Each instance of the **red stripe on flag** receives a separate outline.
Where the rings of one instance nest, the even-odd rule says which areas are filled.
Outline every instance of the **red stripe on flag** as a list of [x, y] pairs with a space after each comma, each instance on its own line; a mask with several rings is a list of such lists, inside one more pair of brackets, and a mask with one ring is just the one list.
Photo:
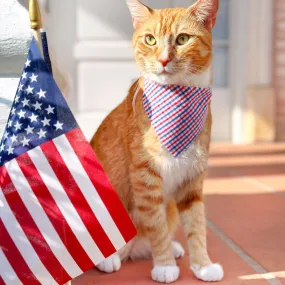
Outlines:
[[27, 153], [26, 153], [17, 158], [18, 165], [19, 165], [28, 182], [53, 226], [60, 237], [64, 245], [80, 268], [84, 272], [95, 266], [91, 260], [72, 231], [69, 225], [66, 221], [58, 206], [44, 183], [35, 166]]
[[66, 134], [66, 136], [73, 149], [77, 155], [81, 163], [93, 184], [112, 217], [117, 226], [120, 231], [126, 242], [130, 241], [136, 234], [136, 230], [127, 213], [122, 203], [116, 193], [108, 178], [103, 169], [90, 145], [87, 141], [80, 129], [74, 129]]
[[5, 285], [4, 281], [0, 275], [0, 285]]
[[22, 200], [19, 194], [13, 184], [5, 167], [2, 168], [0, 172], [2, 190], [8, 203], [18, 222], [21, 226], [26, 235], [29, 240], [35, 251], [46, 268], [57, 282], [63, 284], [70, 280], [71, 278], [59, 262], [51, 250], [45, 239], [35, 223], [33, 219]]
[[40, 146], [43, 152], [48, 160], [50, 165], [55, 173], [58, 179], [66, 192], [72, 203], [90, 234], [104, 256], [108, 257], [116, 251], [116, 250], [103, 229], [93, 212], [73, 177], [62, 158], [56, 147], [52, 141], [50, 141]]
[[[34, 275], [25, 261], [20, 252], [11, 238], [4, 225], [1, 219], [0, 220], [0, 235], [1, 237], [0, 242], [0, 246], [2, 250], [8, 261], [20, 280], [23, 284], [36, 285], [41, 285], [41, 284]], [[3, 284], [5, 284], [4, 282], [3, 280]]]

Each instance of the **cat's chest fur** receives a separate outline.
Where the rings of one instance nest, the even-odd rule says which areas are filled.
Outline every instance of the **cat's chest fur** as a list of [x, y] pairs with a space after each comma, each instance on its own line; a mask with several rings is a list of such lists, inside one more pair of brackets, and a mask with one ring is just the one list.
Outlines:
[[183, 153], [177, 158], [173, 157], [167, 150], [163, 150], [162, 155], [156, 158], [155, 161], [156, 168], [163, 180], [164, 191], [166, 195], [171, 195], [182, 185], [184, 181], [189, 180], [195, 179], [199, 174], [205, 171], [207, 167], [208, 155], [207, 151], [200, 144], [192, 143], [187, 150]]

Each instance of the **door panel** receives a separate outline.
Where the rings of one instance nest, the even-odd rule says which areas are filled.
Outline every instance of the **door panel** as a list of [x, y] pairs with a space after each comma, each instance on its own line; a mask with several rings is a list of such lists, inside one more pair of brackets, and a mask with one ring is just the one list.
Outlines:
[[135, 65], [134, 62], [113, 62], [97, 62], [83, 63], [79, 65], [78, 73], [79, 75], [79, 93], [82, 95], [79, 99], [79, 111], [83, 112], [87, 112], [99, 110], [110, 111], [122, 102], [127, 95], [132, 79], [137, 78], [139, 74]]
[[[87, 136], [92, 134], [105, 116], [118, 104], [125, 98], [132, 79], [138, 76], [138, 72], [135, 63], [132, 49], [130, 46], [130, 41], [133, 31], [131, 17], [124, 1], [77, 0], [77, 35], [78, 41], [76, 44], [75, 54], [77, 65], [76, 79], [77, 85], [77, 108], [79, 112], [78, 118]], [[231, 103], [228, 80], [229, 68], [229, 63], [228, 0], [221, 0], [221, 7], [214, 33], [214, 59], [213, 63], [214, 71], [214, 85], [213, 108], [214, 119], [213, 136], [214, 140], [229, 140], [231, 135]], [[144, 0], [143, 2], [153, 8], [160, 8], [181, 6], [186, 7], [196, 1], [184, 0]]]

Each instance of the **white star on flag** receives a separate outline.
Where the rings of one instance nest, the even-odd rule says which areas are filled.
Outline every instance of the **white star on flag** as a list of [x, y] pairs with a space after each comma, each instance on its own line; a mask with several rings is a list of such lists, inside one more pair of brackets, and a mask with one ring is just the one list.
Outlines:
[[44, 91], [41, 89], [40, 88], [40, 92], [36, 93], [39, 95], [39, 98], [45, 98], [46, 96], [45, 97], [46, 91]]
[[29, 146], [29, 144], [30, 140], [25, 137], [24, 137], [22, 141], [21, 142], [23, 147], [28, 146]]
[[26, 63], [25, 64], [26, 68], [29, 67], [30, 67], [31, 61], [32, 60], [27, 59]]
[[35, 88], [33, 88], [29, 85], [27, 89], [24, 91], [28, 94], [26, 95], [33, 94], [33, 89]]
[[16, 130], [17, 131], [21, 129], [22, 124], [18, 123], [20, 122], [18, 120], [14, 126]]
[[20, 119], [25, 118], [26, 111], [25, 113], [22, 109], [19, 113], [18, 111], [18, 115]]
[[37, 122], [37, 120], [38, 116], [33, 113], [32, 114], [29, 118], [31, 121], [32, 122]]
[[25, 72], [23, 72], [22, 77], [22, 79], [27, 79], [27, 73]]
[[40, 129], [40, 133], [39, 131], [38, 133], [40, 140], [41, 138], [45, 138], [47, 132], [45, 131], [42, 130], [44, 129]]
[[63, 123], [60, 123], [58, 120], [57, 123], [53, 126], [57, 129], [55, 130], [62, 130], [63, 128]]
[[18, 91], [23, 91], [23, 89], [24, 85], [20, 83], [18, 89]]
[[46, 110], [48, 114], [54, 114], [54, 110], [55, 108], [50, 106], [49, 104], [49, 107], [44, 110]]
[[42, 122], [44, 127], [47, 126], [51, 125], [50, 124], [50, 122], [51, 120], [46, 118], [46, 117], [43, 118], [45, 119], [40, 122]]
[[24, 98], [23, 102], [22, 100], [23, 107], [28, 106], [29, 106], [29, 102], [31, 102], [26, 98]]
[[9, 155], [12, 154], [13, 154], [14, 148], [10, 145], [8, 149], [7, 150], [7, 151]]
[[17, 137], [14, 133], [13, 136], [11, 138], [12, 143], [16, 142], [17, 141]]
[[4, 139], [7, 139], [9, 134], [8, 134], [7, 130], [4, 135]]
[[28, 134], [33, 134], [33, 132], [34, 128], [29, 126], [25, 129], [25, 130], [28, 136]]
[[41, 108], [42, 104], [41, 104], [37, 101], [36, 100], [36, 104], [31, 105], [36, 109], [34, 110], [41, 110]]
[[9, 128], [12, 127], [13, 123], [13, 121], [11, 120], [8, 121], [8, 126]]
[[31, 82], [31, 83], [36, 82], [37, 82], [37, 79], [38, 75], [32, 74], [31, 78], [30, 76]]
[[15, 98], [15, 102], [18, 103], [20, 99], [21, 98], [17, 95]]
[[1, 144], [0, 148], [0, 152], [3, 152], [5, 148], [5, 145], [3, 144]]
[[12, 108], [11, 113], [13, 115], [15, 115], [16, 109], [14, 108]]

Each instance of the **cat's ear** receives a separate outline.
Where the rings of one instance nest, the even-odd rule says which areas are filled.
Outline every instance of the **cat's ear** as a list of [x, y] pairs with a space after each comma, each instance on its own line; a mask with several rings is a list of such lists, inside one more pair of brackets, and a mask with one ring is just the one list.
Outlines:
[[137, 28], [151, 17], [152, 11], [150, 8], [143, 4], [138, 0], [126, 0], [128, 6], [132, 17], [134, 28], [137, 29]]
[[219, 0], [198, 0], [195, 4], [189, 7], [188, 9], [190, 13], [195, 15], [198, 21], [202, 22], [206, 27], [206, 28], [211, 29], [213, 28], [216, 22], [216, 19], [219, 8]]

